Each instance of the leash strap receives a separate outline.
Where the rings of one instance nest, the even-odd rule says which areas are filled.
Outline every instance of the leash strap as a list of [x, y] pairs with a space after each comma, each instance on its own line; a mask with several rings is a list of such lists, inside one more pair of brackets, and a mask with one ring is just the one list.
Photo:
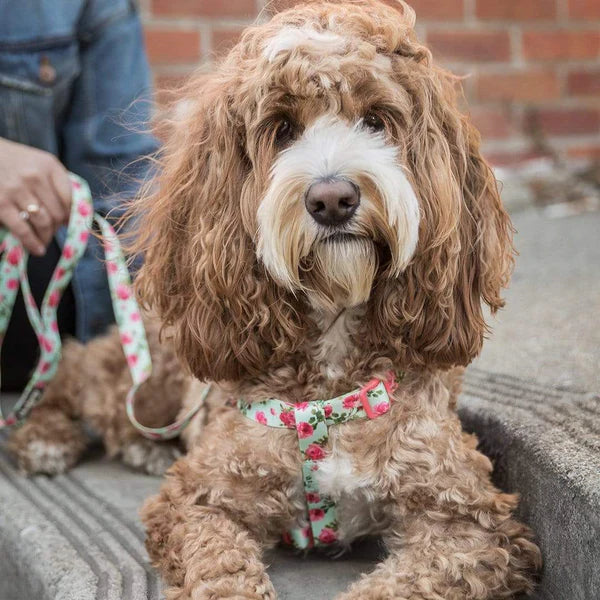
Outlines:
[[3, 249], [3, 254], [0, 263], [0, 349], [6, 332], [19, 287], [22, 289], [27, 315], [36, 334], [40, 348], [40, 356], [32, 376], [21, 396], [13, 407], [10, 415], [4, 418], [0, 403], [0, 427], [10, 426], [23, 421], [39, 400], [45, 387], [53, 378], [57, 370], [61, 351], [61, 341], [57, 324], [57, 312], [60, 299], [71, 279], [75, 266], [85, 250], [93, 217], [91, 198], [87, 184], [75, 175], [71, 175], [72, 189], [72, 208], [65, 243], [60, 257], [39, 310], [31, 292], [27, 275], [27, 267], [28, 254], [16, 237], [4, 230], [0, 232]]
[[238, 401], [238, 407], [244, 416], [266, 426], [292, 429], [296, 429], [302, 460], [302, 471], [306, 505], [302, 524], [284, 534], [284, 541], [300, 549], [331, 545], [337, 541], [338, 524], [335, 503], [329, 496], [320, 492], [318, 484], [318, 474], [320, 463], [327, 455], [326, 447], [329, 437], [329, 427], [357, 419], [373, 419], [386, 414], [389, 410], [393, 392], [396, 388], [394, 373], [390, 372], [385, 380], [373, 379], [363, 387], [330, 400], [319, 400], [295, 404], [273, 399], [249, 403], [242, 401]]
[[32, 409], [39, 401], [45, 388], [55, 375], [60, 361], [62, 345], [57, 323], [57, 312], [61, 297], [72, 278], [75, 267], [86, 248], [94, 220], [102, 233], [106, 260], [106, 267], [113, 307], [121, 342], [133, 383], [127, 397], [127, 413], [133, 425], [145, 436], [155, 440], [169, 439], [178, 435], [200, 409], [209, 389], [206, 389], [199, 403], [185, 417], [169, 426], [161, 428], [146, 428], [135, 419], [135, 392], [151, 376], [152, 366], [148, 344], [139, 308], [132, 291], [130, 277], [117, 235], [112, 226], [98, 214], [94, 214], [91, 193], [86, 181], [70, 173], [72, 188], [72, 206], [65, 244], [39, 310], [31, 293], [26, 268], [28, 255], [18, 239], [7, 231], [0, 228], [0, 347], [0, 351], [19, 288], [21, 287], [29, 320], [36, 334], [40, 348], [40, 358], [29, 382], [8, 416], [4, 417], [0, 402], [0, 428], [11, 426], [24, 421]]

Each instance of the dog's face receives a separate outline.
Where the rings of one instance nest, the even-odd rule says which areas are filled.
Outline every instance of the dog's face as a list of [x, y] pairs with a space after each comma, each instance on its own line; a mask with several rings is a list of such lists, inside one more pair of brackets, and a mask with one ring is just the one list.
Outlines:
[[403, 153], [410, 130], [410, 97], [396, 79], [391, 58], [377, 52], [376, 47], [347, 31], [344, 26], [322, 31], [315, 22], [300, 27], [283, 26], [265, 40], [260, 59], [263, 76], [256, 94], [257, 109], [248, 124], [250, 158], [259, 176], [255, 190], [258, 201], [256, 246], [260, 259], [273, 279], [295, 293], [305, 293], [312, 305], [333, 310], [366, 302], [370, 297], [375, 277], [397, 277], [413, 256], [418, 238], [419, 206]]
[[496, 310], [512, 264], [510, 223], [500, 204], [493, 175], [479, 154], [477, 134], [456, 108], [452, 77], [432, 65], [430, 54], [413, 36], [414, 12], [400, 1], [394, 9], [378, 1], [315, 2], [278, 15], [270, 23], [249, 29], [215, 74], [191, 84], [183, 112], [166, 147], [157, 189], [143, 200], [140, 246], [147, 254], [139, 280], [141, 294], [174, 329], [180, 354], [199, 378], [235, 379], [263, 372], [271, 365], [283, 364], [302, 345], [307, 313], [365, 305], [367, 323], [360, 337], [368, 351], [386, 354], [406, 367], [466, 364], [479, 352], [485, 328], [480, 305], [483, 300]]

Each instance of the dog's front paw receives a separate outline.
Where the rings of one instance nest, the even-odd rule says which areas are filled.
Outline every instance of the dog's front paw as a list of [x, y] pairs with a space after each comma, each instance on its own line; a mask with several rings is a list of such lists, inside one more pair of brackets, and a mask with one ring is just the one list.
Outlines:
[[86, 446], [86, 439], [78, 423], [59, 413], [39, 413], [34, 412], [28, 421], [21, 427], [13, 431], [8, 441], [8, 449], [13, 453], [21, 470], [26, 474], [40, 474], [55, 475], [64, 473], [76, 464]]
[[65, 472], [74, 466], [77, 462], [81, 451], [79, 447], [75, 447], [71, 444], [44, 440], [32, 440], [26, 444], [17, 448], [15, 452], [19, 467], [23, 472], [30, 475], [37, 474], [57, 475]]
[[125, 464], [137, 470], [144, 472], [149, 475], [162, 476], [171, 465], [176, 460], [181, 456], [181, 452], [177, 446], [172, 443], [156, 442], [143, 438], [139, 438], [126, 444], [121, 451], [122, 459]]

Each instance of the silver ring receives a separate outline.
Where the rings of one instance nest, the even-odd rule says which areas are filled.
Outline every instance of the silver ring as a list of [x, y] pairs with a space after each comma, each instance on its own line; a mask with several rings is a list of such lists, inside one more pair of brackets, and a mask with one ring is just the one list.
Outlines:
[[35, 203], [32, 203], [28, 205], [27, 206], [25, 210], [31, 215], [29, 216], [36, 214], [40, 212], [41, 206]]
[[18, 213], [18, 216], [21, 220], [26, 222], [30, 220], [30, 214], [27, 210], [23, 210]]

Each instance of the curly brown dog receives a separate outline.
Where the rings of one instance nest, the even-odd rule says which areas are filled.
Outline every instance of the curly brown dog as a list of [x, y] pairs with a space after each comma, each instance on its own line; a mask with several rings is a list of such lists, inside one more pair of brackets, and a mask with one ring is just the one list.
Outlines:
[[[321, 467], [320, 489], [335, 501], [338, 514], [338, 547], [366, 534], [382, 534], [389, 556], [340, 597], [344, 599], [454, 600], [504, 598], [532, 589], [532, 576], [541, 559], [528, 529], [510, 517], [517, 498], [499, 492], [490, 482], [491, 464], [462, 432], [446, 382], [448, 369], [466, 365], [479, 353], [486, 330], [481, 301], [496, 312], [513, 264], [512, 227], [500, 201], [494, 176], [480, 154], [478, 134], [457, 108], [453, 77], [432, 64], [430, 52], [415, 39], [413, 10], [400, 1], [393, 7], [374, 1], [312, 2], [277, 15], [270, 23], [249, 28], [213, 77], [189, 84], [185, 112], [163, 154], [163, 168], [154, 189], [141, 205], [141, 248], [147, 257], [138, 282], [142, 296], [173, 331], [176, 352], [197, 379], [219, 382], [229, 395], [251, 403], [274, 397], [293, 404], [339, 396], [393, 370], [405, 372], [385, 416], [331, 426]], [[270, 427], [231, 409], [209, 423], [188, 453], [170, 471], [159, 495], [149, 500], [143, 510], [151, 557], [170, 585], [169, 599], [274, 598], [275, 593], [261, 561], [261, 551], [278, 543], [283, 531], [306, 524], [306, 502], [298, 437], [293, 429]]]
[[[401, 1], [348, 0], [340, 2], [311, 2], [277, 15], [270, 23], [250, 27], [213, 76], [192, 81], [169, 140], [162, 152], [160, 174], [137, 206], [138, 250], [146, 256], [137, 284], [142, 298], [164, 323], [179, 359], [198, 380], [218, 383], [217, 398], [243, 399], [248, 405], [274, 398], [296, 407], [343, 394], [402, 371], [383, 415], [331, 425], [320, 464], [319, 489], [334, 501], [338, 516], [335, 548], [344, 549], [356, 538], [379, 533], [387, 546], [388, 557], [338, 600], [488, 600], [530, 591], [541, 557], [528, 528], [511, 517], [517, 498], [500, 492], [490, 483], [491, 463], [476, 450], [475, 438], [463, 434], [455, 411], [456, 369], [468, 365], [480, 351], [486, 330], [482, 302], [494, 312], [503, 305], [499, 294], [509, 279], [513, 263], [512, 226], [501, 204], [494, 175], [480, 154], [478, 134], [457, 107], [454, 78], [433, 64], [430, 52], [415, 39], [413, 10]], [[261, 560], [262, 551], [277, 544], [285, 530], [307, 527], [307, 499], [299, 432], [254, 421], [234, 407], [210, 417], [202, 432], [195, 422], [188, 433], [189, 452], [172, 467], [159, 494], [145, 503], [142, 513], [148, 532], [147, 546], [153, 561], [169, 584], [169, 600], [270, 599], [277, 597]], [[157, 382], [157, 404], [165, 390]]]

